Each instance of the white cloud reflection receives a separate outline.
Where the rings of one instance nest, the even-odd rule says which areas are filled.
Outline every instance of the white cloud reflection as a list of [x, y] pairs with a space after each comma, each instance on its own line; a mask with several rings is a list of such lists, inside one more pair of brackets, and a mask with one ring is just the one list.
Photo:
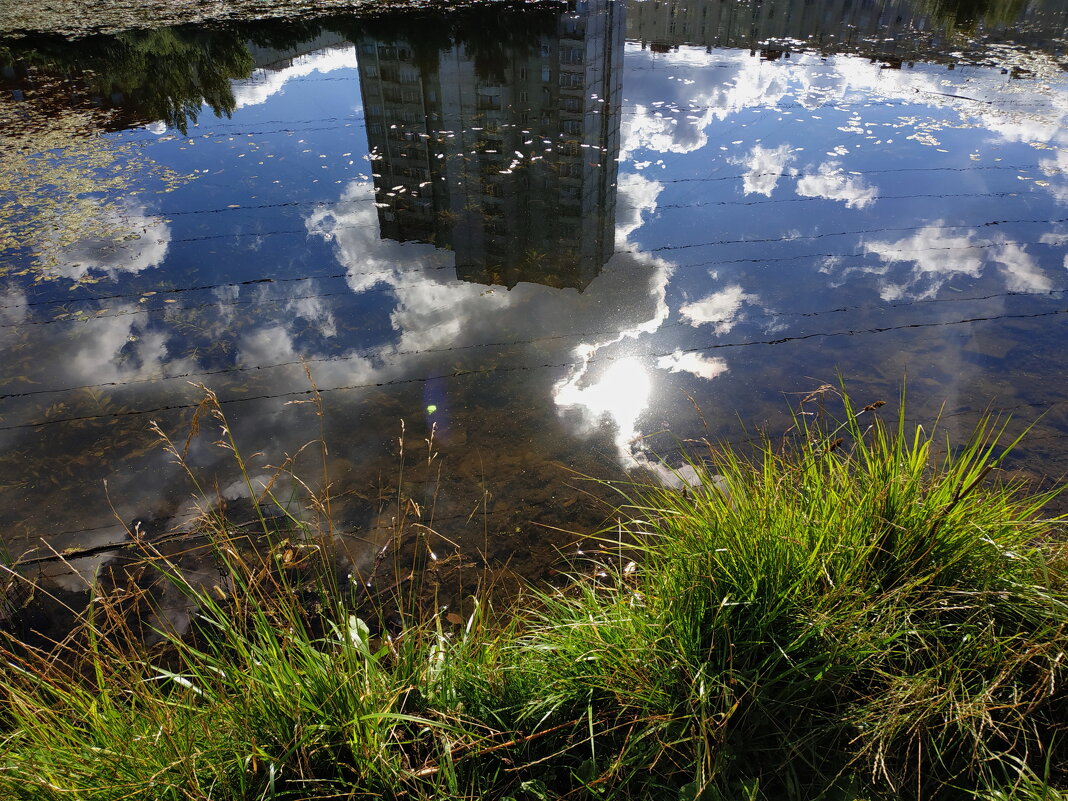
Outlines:
[[785, 144], [770, 149], [758, 144], [753, 147], [747, 159], [745, 159], [746, 172], [743, 176], [743, 191], [746, 195], [758, 194], [770, 197], [787, 167], [795, 159], [791, 147]]
[[740, 285], [731, 284], [696, 301], [683, 305], [679, 310], [682, 317], [695, 327], [711, 324], [715, 332], [720, 335], [728, 333], [739, 320], [739, 313], [743, 304], [755, 304], [759, 300], [757, 296], [745, 292]]
[[1012, 292], [1049, 292], [1053, 287], [1052, 282], [1020, 244], [1007, 242], [1002, 239], [991, 252], [991, 261], [997, 264], [1004, 277], [1007, 289]]
[[[1021, 244], [1006, 241], [1003, 236], [982, 239], [973, 228], [951, 234], [940, 221], [899, 240], [873, 241], [864, 244], [865, 251], [879, 258], [885, 266], [868, 271], [885, 275], [880, 284], [880, 295], [885, 301], [918, 300], [934, 298], [947, 283], [960, 276], [977, 280], [989, 264], [995, 266], [1003, 277], [1007, 290], [1014, 292], [1048, 292], [1054, 287], [1051, 281]], [[912, 265], [903, 273], [899, 270], [891, 272], [885, 268], [898, 264]]]
[[663, 183], [648, 178], [638, 173], [627, 173], [619, 176], [617, 183], [618, 194], [624, 201], [617, 204], [616, 241], [625, 241], [644, 224], [643, 215], [650, 215], [656, 210], [658, 198], [665, 188]]
[[134, 274], [162, 265], [166, 258], [171, 237], [171, 229], [167, 222], [159, 217], [148, 214], [143, 206], [130, 204], [117, 207], [100, 205], [97, 210], [98, 220], [90, 228], [108, 232], [108, 237], [85, 237], [66, 247], [46, 240], [41, 247], [41, 252], [55, 254], [48, 269], [50, 274], [75, 281], [102, 274], [113, 279], [122, 274]]
[[121, 383], [160, 376], [166, 371], [173, 373], [191, 369], [192, 365], [185, 359], [175, 358], [168, 348], [170, 333], [167, 329], [152, 327], [152, 314], [133, 305], [123, 305], [113, 309], [113, 314], [87, 321], [85, 335], [69, 340], [67, 359], [68, 370], [64, 380], [81, 381], [88, 384], [107, 382]]
[[249, 106], [263, 104], [272, 96], [282, 91], [289, 81], [310, 75], [317, 72], [326, 73], [341, 69], [357, 69], [356, 51], [354, 46], [340, 48], [332, 48], [302, 56], [288, 67], [278, 70], [259, 70], [250, 78], [232, 83], [232, 89], [238, 109]]
[[707, 380], [711, 380], [727, 372], [728, 366], [724, 358], [718, 357], [707, 357], [695, 352], [684, 352], [678, 349], [674, 353], [658, 358], [657, 366], [670, 372], [686, 372]]
[[666, 114], [653, 106], [637, 105], [629, 120], [623, 125], [624, 146], [621, 156], [625, 161], [634, 151], [645, 149], [663, 153], [686, 154], [700, 149], [708, 143], [706, 129], [713, 118], [712, 110], [707, 108], [698, 115]]
[[846, 173], [838, 161], [831, 161], [820, 164], [816, 174], [805, 175], [799, 178], [796, 189], [798, 195], [805, 197], [816, 197], [843, 202], [849, 208], [864, 208], [874, 202], [878, 195], [878, 190], [865, 182], [863, 178]]
[[[975, 126], [989, 132], [992, 144], [1021, 143], [1052, 152], [1039, 166], [1047, 174], [1038, 185], [1061, 203], [1068, 203], [1068, 100], [1068, 93], [1051, 90], [1041, 82], [1063, 82], [1063, 72], [1051, 57], [1029, 53], [1026, 66], [1035, 73], [1035, 81], [1009, 81], [995, 69], [948, 72], [944, 66], [918, 64], [911, 69], [889, 70], [864, 58], [841, 55], [825, 59], [800, 53], [789, 61], [770, 62], [740, 50], [716, 50], [714, 69], [702, 48], [682, 47], [666, 54], [643, 51], [634, 43], [627, 48], [628, 67], [627, 98], [633, 109], [623, 120], [623, 159], [642, 153], [682, 154], [717, 145], [726, 150], [727, 143], [714, 134], [715, 123], [756, 108], [775, 115], [783, 126], [798, 118], [796, 110], [812, 111], [865, 101], [839, 129], [842, 140], [825, 142], [826, 149], [840, 157], [850, 155], [858, 140], [866, 147], [882, 137], [915, 146], [940, 147], [946, 131]], [[822, 197], [847, 204], [849, 208], [866, 208], [878, 198], [878, 188], [848, 173], [848, 165], [828, 161], [797, 183], [800, 196]], [[769, 196], [776, 179], [762, 174], [782, 171], [772, 166], [787, 153], [784, 145], [757, 141], [744, 162], [749, 162], [743, 178], [743, 192]], [[904, 100], [929, 110], [873, 127], [864, 108]], [[1006, 65], [1020, 58], [1020, 53], [1007, 52], [1000, 57]]]

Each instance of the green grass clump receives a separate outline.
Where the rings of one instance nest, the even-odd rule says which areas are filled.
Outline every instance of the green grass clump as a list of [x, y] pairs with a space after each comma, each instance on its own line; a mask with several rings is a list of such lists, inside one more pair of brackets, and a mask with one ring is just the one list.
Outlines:
[[858, 411], [846, 401], [842, 424], [800, 422], [791, 436], [750, 456], [717, 448], [693, 467], [697, 482], [682, 489], [636, 487], [604, 541], [611, 543], [561, 590], [530, 590], [504, 624], [491, 625], [478, 610], [457, 627], [435, 613], [390, 632], [386, 616], [368, 615], [332, 570], [328, 538], [286, 539], [258, 549], [241, 548], [219, 520], [214, 538], [220, 585], [200, 587], [168, 559], [156, 554], [153, 570], [188, 597], [197, 612], [190, 633], [156, 625], [163, 647], [135, 635], [115, 595], [101, 596], [83, 617], [82, 633], [47, 652], [9, 644], [0, 683], [4, 712], [0, 797], [34, 799], [498, 798], [773, 799], [975, 798], [990, 801], [1063, 801], [1066, 770], [1068, 590], [1060, 520], [1041, 517], [1050, 498], [1000, 474], [999, 432], [984, 424], [966, 445], [937, 456], [934, 438], [919, 428], [881, 422], [874, 406]]
[[921, 429], [884, 425], [870, 408], [859, 412], [847, 403], [842, 427], [802, 426], [794, 440], [779, 450], [768, 445], [752, 460], [726, 450], [713, 454], [715, 473], [699, 469], [699, 484], [687, 490], [642, 490], [626, 510], [622, 534], [632, 556], [605, 577], [545, 600], [544, 609], [521, 642], [542, 675], [542, 698], [530, 702], [530, 715], [576, 716], [585, 707], [601, 724], [605, 759], [598, 762], [598, 775], [607, 781], [657, 784], [726, 789], [756, 781], [774, 797], [816, 797], [848, 779], [899, 797], [949, 797], [955, 788], [963, 796], [1064, 769], [1058, 736], [1068, 721], [1064, 690], [1067, 607], [1063, 543], [1056, 538], [1055, 522], [1040, 517], [1049, 495], [1026, 495], [1018, 481], [994, 479], [1002, 456], [988, 428], [980, 428], [970, 444], [936, 461], [932, 441]]

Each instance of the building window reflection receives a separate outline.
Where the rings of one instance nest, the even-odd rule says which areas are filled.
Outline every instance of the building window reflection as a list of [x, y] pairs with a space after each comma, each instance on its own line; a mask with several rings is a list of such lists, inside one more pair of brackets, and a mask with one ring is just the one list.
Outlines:
[[[598, 273], [614, 247], [615, 186], [619, 141], [624, 5], [606, 0], [596, 0], [585, 16], [546, 10], [543, 25], [532, 31], [529, 15], [498, 19], [484, 35], [442, 47], [437, 31], [410, 30], [405, 37], [365, 35], [357, 49], [369, 144], [378, 158], [374, 174], [381, 237], [402, 241], [421, 240], [453, 250], [459, 279], [510, 287], [523, 280], [582, 290]], [[602, 168], [585, 160], [588, 147], [601, 158]], [[514, 36], [501, 36], [500, 27], [515, 24]], [[540, 100], [540, 108], [531, 114], [531, 90]], [[441, 23], [426, 19], [422, 24], [432, 27]]]

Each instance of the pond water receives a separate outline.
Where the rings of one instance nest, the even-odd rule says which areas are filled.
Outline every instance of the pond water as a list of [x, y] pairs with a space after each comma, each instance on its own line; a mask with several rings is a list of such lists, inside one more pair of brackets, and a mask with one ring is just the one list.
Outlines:
[[[736, 2], [732, 0], [587, 0], [574, 4], [215, 21], [117, 31], [92, 34], [71, 20], [6, 17], [0, 54], [0, 530], [13, 559], [90, 548], [53, 577], [72, 586], [113, 557], [135, 519], [157, 533], [182, 524], [190, 512], [190, 485], [148, 427], [153, 420], [181, 443], [206, 386], [216, 393], [256, 480], [322, 434], [338, 527], [354, 544], [352, 560], [365, 566], [381, 546], [380, 512], [404, 483], [439, 543], [536, 575], [606, 516], [585, 477], [667, 477], [685, 437], [744, 441], [758, 426], [779, 433], [802, 395], [841, 376], [858, 402], [896, 401], [906, 381], [909, 415], [962, 437], [985, 410], [1011, 411], [1015, 426], [1035, 425], [1012, 466], [1037, 479], [1058, 479], [1067, 470], [1068, 350], [1064, 347], [1068, 280], [1068, 2]], [[201, 437], [188, 454], [209, 493], [234, 501], [247, 494], [230, 454]], [[295, 460], [310, 486], [323, 484], [322, 454], [312, 447]]]

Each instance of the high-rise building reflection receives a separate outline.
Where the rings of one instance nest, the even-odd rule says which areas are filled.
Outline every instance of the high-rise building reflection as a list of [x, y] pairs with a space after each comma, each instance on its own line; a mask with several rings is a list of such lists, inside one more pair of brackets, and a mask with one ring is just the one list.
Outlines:
[[915, 26], [929, 27], [929, 21], [917, 12], [914, 0], [878, 0], [858, 4], [850, 0], [835, 0], [814, 4], [807, 0], [770, 0], [766, 2], [752, 3], [661, 0], [632, 3], [628, 13], [627, 38], [639, 42], [655, 51], [684, 44], [764, 50], [763, 56], [775, 61], [775, 54], [785, 51], [776, 44], [762, 48], [767, 43], [794, 43], [811, 47], [854, 49], [857, 43], [866, 41], [878, 33], [891, 38]]
[[987, 0], [828, 0], [816, 4], [809, 0], [765, 0], [753, 3], [736, 0], [630, 0], [627, 13], [627, 39], [655, 51], [667, 51], [683, 45], [748, 49], [769, 61], [789, 56], [792, 48], [859, 55], [886, 62], [892, 69], [910, 61], [953, 62], [959, 59], [977, 33], [999, 32], [1017, 43], [1048, 50], [1052, 31], [1063, 31], [1068, 11], [1059, 0], [1038, 0], [1025, 4], [1008, 4]]
[[523, 281], [583, 289], [590, 283], [613, 252], [624, 32], [624, 5], [610, 0], [589, 0], [566, 12], [552, 11], [539, 31], [526, 16], [515, 18], [521, 28], [503, 43], [498, 30], [487, 34], [494, 39], [452, 38], [441, 46], [414, 32], [398, 36], [361, 35], [356, 43], [381, 236], [399, 241], [424, 241], [455, 251], [457, 276], [464, 280], [510, 287]]

